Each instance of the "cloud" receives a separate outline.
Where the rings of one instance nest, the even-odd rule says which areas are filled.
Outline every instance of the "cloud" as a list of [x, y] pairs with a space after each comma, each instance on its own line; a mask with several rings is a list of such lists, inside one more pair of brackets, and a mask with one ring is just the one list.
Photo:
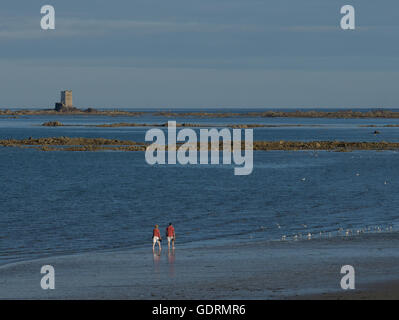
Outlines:
[[319, 33], [324, 32], [332, 32], [340, 30], [340, 28], [337, 24], [337, 26], [291, 26], [283, 27], [279, 28], [280, 31], [291, 32], [315, 32]]
[[[104, 37], [119, 33], [144, 36], [148, 35], [186, 32], [193, 33], [274, 33], [282, 32], [285, 33], [327, 33], [340, 31], [339, 25], [306, 25], [278, 26], [274, 25], [235, 23], [217, 23], [194, 21], [137, 20], [125, 19], [95, 19], [73, 18], [56, 18], [56, 30], [42, 30], [40, 27], [40, 18], [30, 18], [22, 17], [16, 18], [0, 17], [0, 40], [12, 40], [35, 39], [47, 37]], [[358, 31], [373, 31], [382, 32], [393, 31], [397, 32], [399, 27], [395, 26], [360, 26], [355, 29]]]
[[233, 24], [221, 24], [194, 22], [156, 21], [97, 19], [67, 18], [56, 18], [56, 30], [42, 30], [40, 27], [40, 19], [17, 19], [1, 18], [0, 29], [0, 39], [32, 39], [51, 36], [62, 37], [76, 37], [99, 36], [104, 36], [120, 32], [132, 34], [145, 35], [168, 33], [191, 32], [199, 32], [203, 33], [212, 32], [241, 31], [255, 31], [259, 28], [257, 26]]

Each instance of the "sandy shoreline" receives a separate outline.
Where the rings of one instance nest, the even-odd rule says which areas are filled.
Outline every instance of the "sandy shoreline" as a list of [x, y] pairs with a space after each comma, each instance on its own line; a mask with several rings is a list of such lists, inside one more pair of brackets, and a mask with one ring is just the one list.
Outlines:
[[[150, 248], [123, 251], [80, 254], [21, 262], [0, 266], [0, 299], [7, 299], [321, 299], [371, 299], [386, 298], [397, 299], [399, 290], [399, 254], [397, 249], [399, 242], [399, 233], [363, 235], [351, 238], [242, 244], [203, 248], [177, 247], [174, 254], [168, 254], [167, 248], [162, 251], [161, 256], [153, 255]], [[349, 293], [340, 289], [340, 267], [346, 264], [354, 265], [356, 272], [356, 290]], [[56, 290], [42, 290], [40, 286], [40, 267], [47, 264], [54, 266], [56, 277]]]
[[341, 291], [309, 295], [305, 295], [293, 297], [288, 298], [294, 300], [399, 300], [399, 280], [393, 280], [391, 281], [384, 281], [366, 285], [361, 289], [346, 291]]

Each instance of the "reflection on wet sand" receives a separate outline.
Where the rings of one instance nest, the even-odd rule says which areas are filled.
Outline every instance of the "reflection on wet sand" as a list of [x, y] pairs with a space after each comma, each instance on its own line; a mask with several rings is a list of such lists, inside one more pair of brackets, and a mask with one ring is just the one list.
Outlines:
[[155, 272], [158, 273], [159, 273], [160, 269], [160, 263], [161, 255], [161, 251], [157, 252], [153, 252], [154, 269]]
[[175, 261], [175, 251], [173, 248], [172, 250], [168, 250], [168, 254], [169, 270], [169, 274], [172, 278], [175, 274], [175, 269], [174, 265]]

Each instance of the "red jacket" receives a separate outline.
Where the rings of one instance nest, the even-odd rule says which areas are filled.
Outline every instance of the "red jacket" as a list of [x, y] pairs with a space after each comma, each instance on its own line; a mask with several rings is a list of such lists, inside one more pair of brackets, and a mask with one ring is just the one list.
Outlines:
[[173, 226], [168, 226], [166, 229], [167, 238], [168, 237], [174, 237], [175, 231]]
[[159, 238], [161, 238], [160, 232], [158, 228], [155, 228], [153, 231], [153, 237], [155, 237], [155, 236]]

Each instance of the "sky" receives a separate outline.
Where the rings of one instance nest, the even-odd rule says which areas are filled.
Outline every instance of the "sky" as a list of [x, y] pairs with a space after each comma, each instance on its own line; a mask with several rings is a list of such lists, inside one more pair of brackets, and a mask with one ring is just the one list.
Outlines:
[[[399, 2], [395, 0], [213, 0], [46, 0], [0, 0], [0, 108], [52, 108], [60, 98], [60, 90], [73, 89], [74, 105], [81, 108], [190, 108], [235, 107], [245, 108], [266, 107], [276, 108], [285, 107], [342, 107], [346, 108], [365, 107], [399, 107]], [[355, 6], [356, 30], [344, 30], [340, 29], [341, 7], [348, 4]], [[41, 15], [40, 10], [43, 5], [52, 5], [55, 9], [55, 30], [41, 30], [40, 25]]]

